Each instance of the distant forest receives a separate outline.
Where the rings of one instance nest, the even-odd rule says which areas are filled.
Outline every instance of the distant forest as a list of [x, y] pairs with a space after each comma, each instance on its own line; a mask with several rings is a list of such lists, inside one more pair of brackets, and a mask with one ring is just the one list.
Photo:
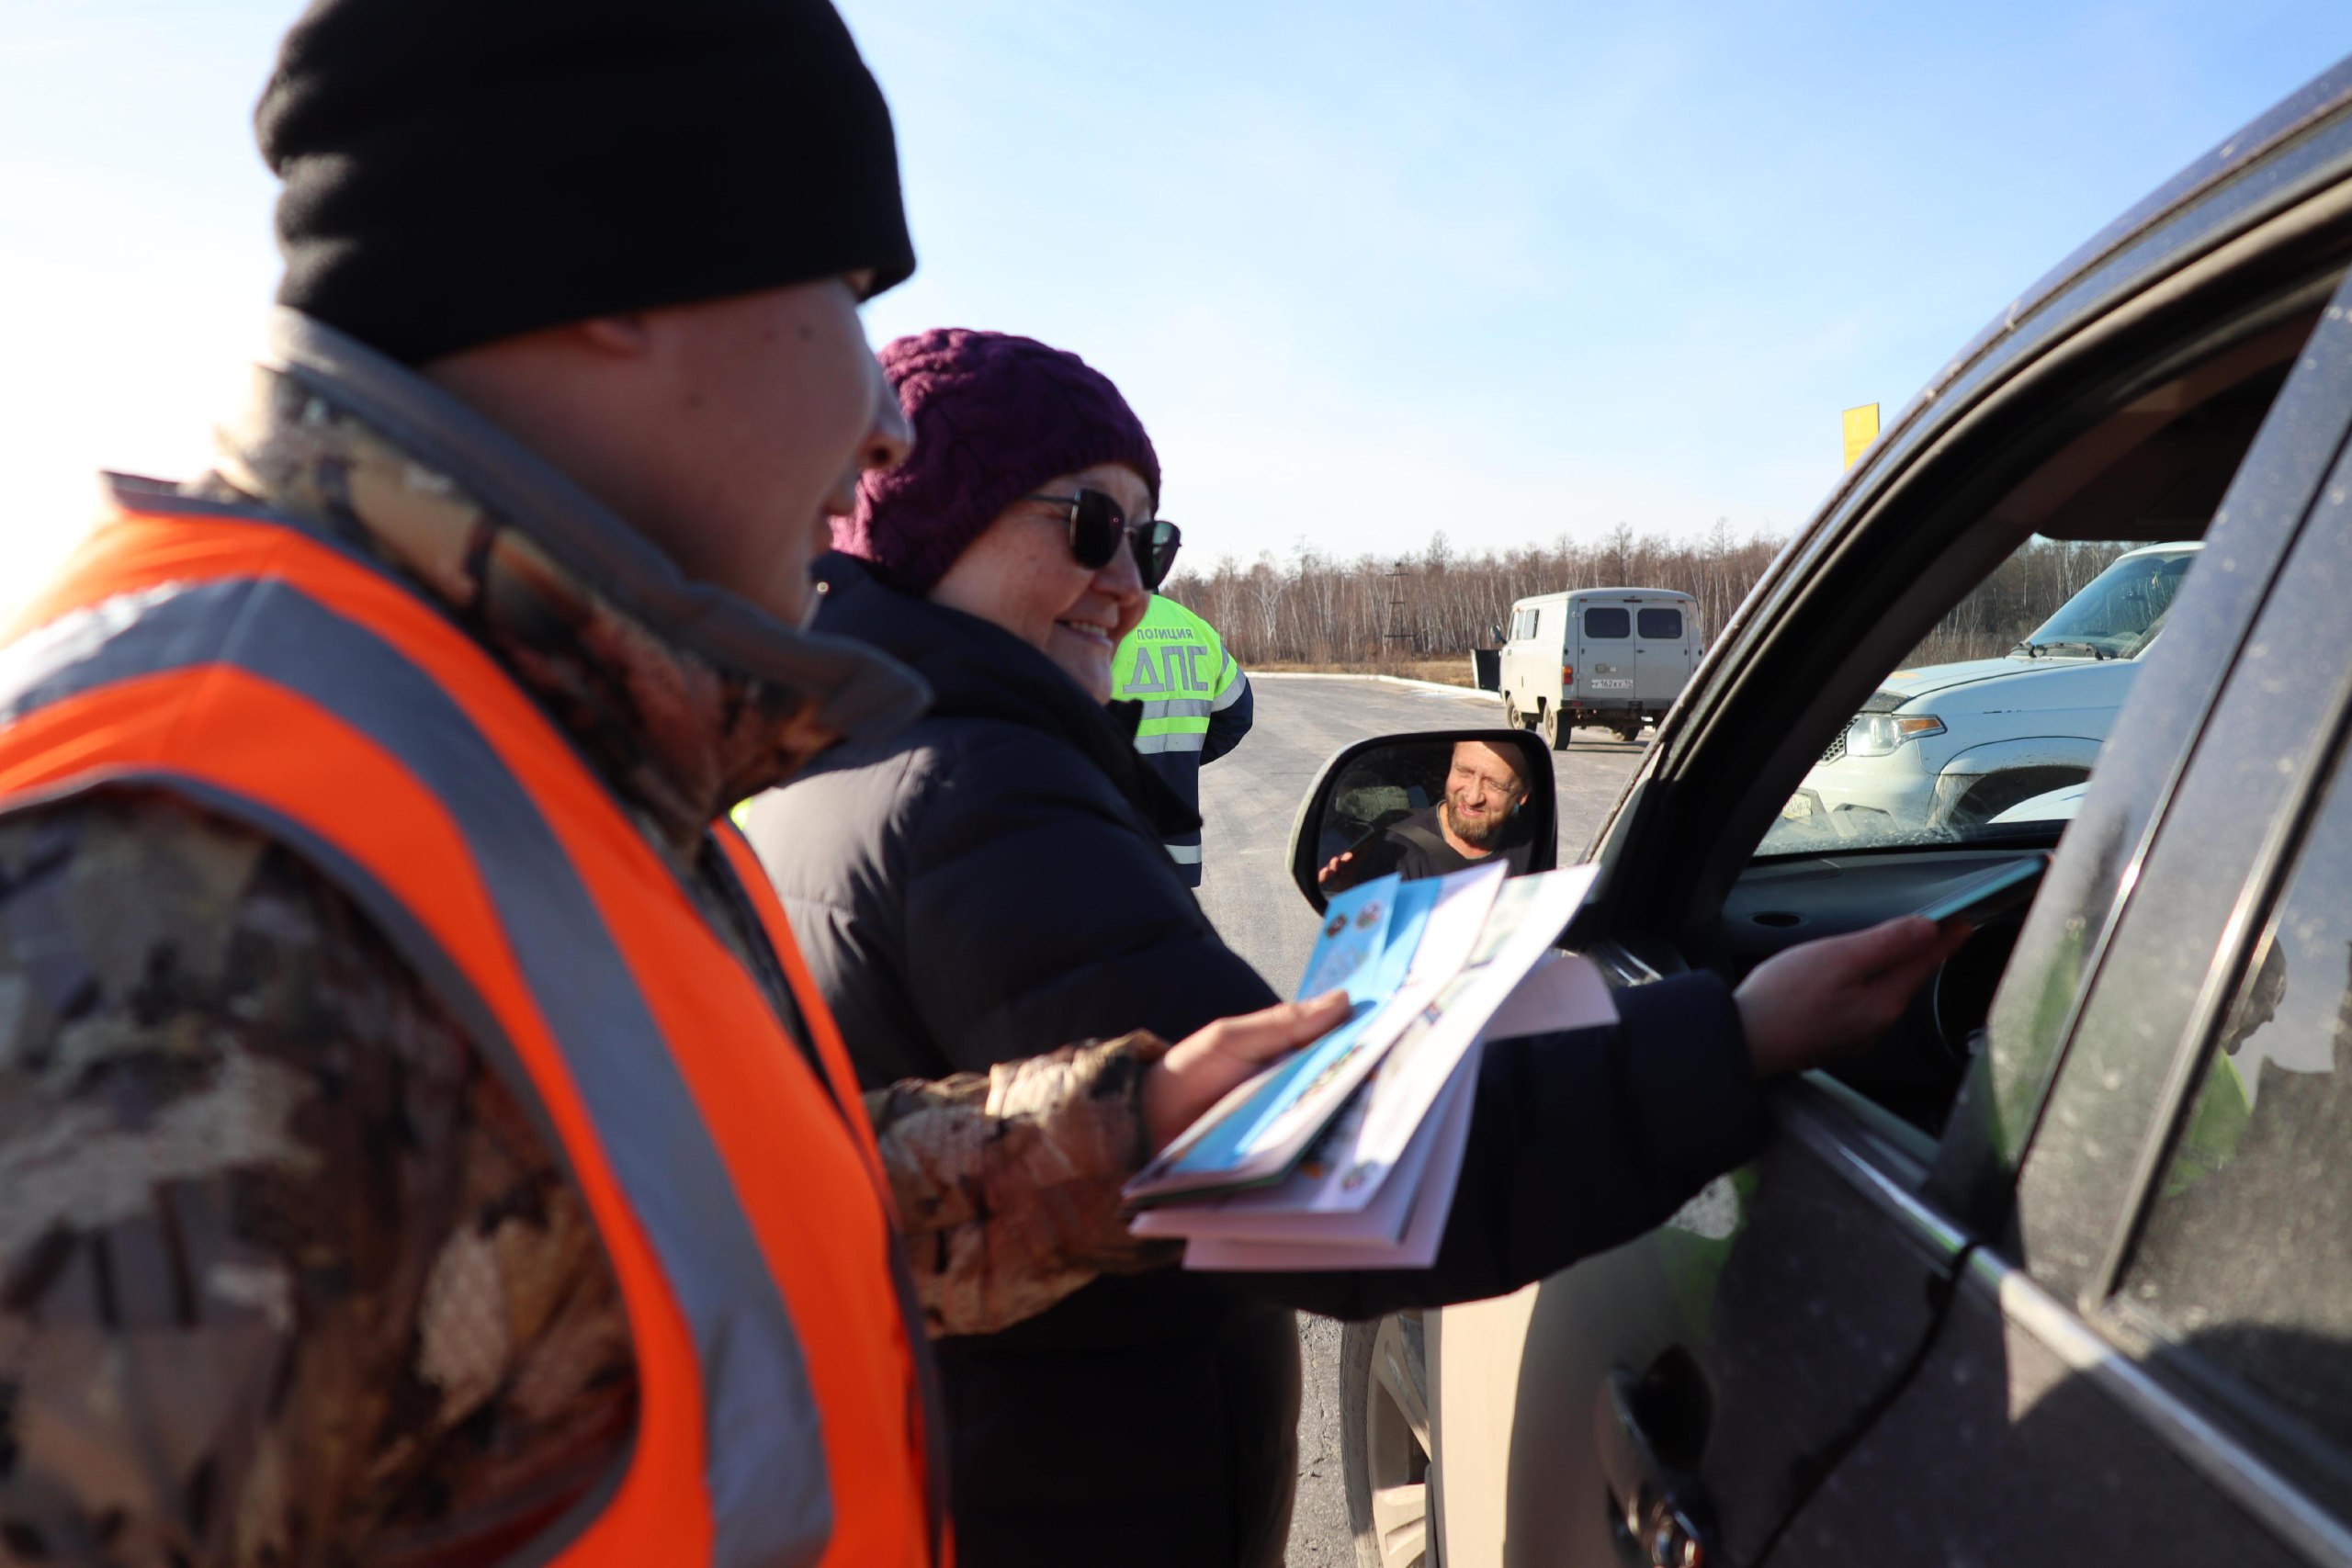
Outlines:
[[[1786, 541], [1759, 533], [1738, 538], [1722, 523], [1702, 539], [1636, 534], [1623, 525], [1604, 539], [1457, 554], [1441, 531], [1416, 558], [1341, 559], [1304, 547], [1281, 562], [1266, 553], [1246, 567], [1228, 556], [1204, 572], [1181, 569], [1163, 592], [1208, 618], [1243, 665], [1382, 668], [1418, 664], [1491, 646], [1490, 628], [1508, 621], [1512, 602], [1534, 594], [1593, 586], [1654, 587], [1690, 592], [1709, 638], [1720, 629]], [[2021, 639], [2129, 546], [2034, 539], [1967, 595], [1906, 660], [1910, 665], [1998, 655]]]

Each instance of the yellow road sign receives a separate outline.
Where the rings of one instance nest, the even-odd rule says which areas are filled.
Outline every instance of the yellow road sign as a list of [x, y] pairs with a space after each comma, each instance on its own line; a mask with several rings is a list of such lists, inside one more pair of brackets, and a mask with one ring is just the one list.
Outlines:
[[1842, 415], [1844, 465], [1849, 468], [1880, 433], [1880, 404], [1872, 403], [1845, 410]]

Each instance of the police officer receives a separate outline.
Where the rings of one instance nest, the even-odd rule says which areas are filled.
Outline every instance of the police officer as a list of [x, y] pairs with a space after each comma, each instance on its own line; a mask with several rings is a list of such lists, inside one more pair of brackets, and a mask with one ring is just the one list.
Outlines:
[[[1199, 810], [1199, 769], [1231, 751], [1251, 728], [1253, 702], [1249, 681], [1209, 622], [1170, 597], [1154, 592], [1141, 624], [1120, 644], [1114, 660], [1114, 700], [1136, 700], [1143, 705], [1136, 740], [1137, 751], [1196, 816]], [[1189, 886], [1200, 886], [1203, 874], [1203, 836], [1198, 827], [1166, 837], [1166, 845]]]

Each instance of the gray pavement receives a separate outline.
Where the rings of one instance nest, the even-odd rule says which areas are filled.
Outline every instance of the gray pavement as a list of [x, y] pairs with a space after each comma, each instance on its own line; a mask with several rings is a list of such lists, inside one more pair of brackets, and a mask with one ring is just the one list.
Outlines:
[[[1287, 855], [1291, 826], [1300, 801], [1332, 752], [1353, 740], [1396, 732], [1499, 726], [1500, 704], [1484, 694], [1453, 695], [1360, 677], [1257, 677], [1254, 727], [1238, 750], [1203, 772], [1202, 802], [1206, 840], [1202, 903], [1226, 941], [1285, 996], [1295, 987], [1312, 944], [1316, 922], [1288, 874]], [[1298, 1495], [1287, 1556], [1288, 1568], [1351, 1568], [1355, 1557], [1346, 1521], [1337, 1399], [1339, 1325], [1306, 1315], [1301, 1325], [1306, 1389], [1299, 1436]], [[1567, 751], [1554, 754], [1563, 863], [1577, 859], [1616, 799], [1646, 743], [1621, 743], [1605, 731], [1579, 731]]]

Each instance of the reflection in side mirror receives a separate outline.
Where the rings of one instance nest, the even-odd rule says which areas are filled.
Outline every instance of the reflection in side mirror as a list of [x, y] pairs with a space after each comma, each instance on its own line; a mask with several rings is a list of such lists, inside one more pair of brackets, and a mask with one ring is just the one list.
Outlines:
[[1294, 881], [1318, 913], [1330, 895], [1394, 871], [1408, 878], [1443, 874], [1500, 856], [1515, 876], [1556, 866], [1556, 806], [1552, 756], [1546, 744], [1522, 729], [1464, 729], [1392, 736], [1355, 743], [1335, 754], [1302, 804], [1294, 826], [1290, 855]]

